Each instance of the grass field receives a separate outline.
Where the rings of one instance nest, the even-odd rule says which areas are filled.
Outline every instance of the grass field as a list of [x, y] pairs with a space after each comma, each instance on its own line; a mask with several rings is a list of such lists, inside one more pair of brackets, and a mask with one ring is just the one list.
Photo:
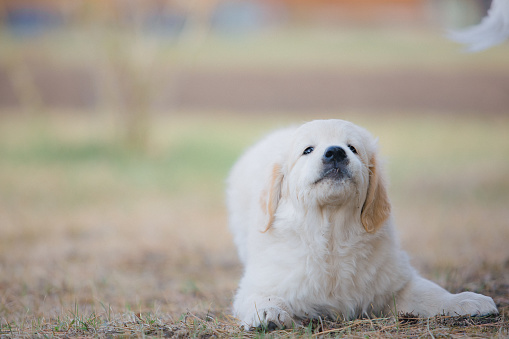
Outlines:
[[[123, 144], [118, 123], [98, 115], [47, 115], [35, 120], [13, 115], [3, 115], [0, 128], [0, 336], [24, 337], [109, 336], [113, 335], [218, 337], [235, 336], [262, 337], [265, 333], [243, 333], [230, 317], [229, 308], [241, 271], [229, 233], [223, 199], [224, 181], [230, 167], [245, 147], [273, 128], [320, 117], [333, 117], [329, 114], [300, 116], [213, 115], [185, 114], [153, 117], [148, 145], [144, 151], [132, 149]], [[403, 246], [410, 254], [414, 263], [424, 274], [452, 291], [471, 290], [493, 296], [502, 315], [485, 318], [450, 318], [414, 319], [408, 316], [346, 322], [310, 322], [303, 328], [272, 333], [276, 337], [331, 335], [355, 337], [408, 336], [509, 336], [509, 156], [509, 118], [504, 116], [476, 117], [425, 115], [369, 115], [350, 112], [333, 116], [351, 120], [371, 130], [378, 138], [391, 184], [390, 193]]]

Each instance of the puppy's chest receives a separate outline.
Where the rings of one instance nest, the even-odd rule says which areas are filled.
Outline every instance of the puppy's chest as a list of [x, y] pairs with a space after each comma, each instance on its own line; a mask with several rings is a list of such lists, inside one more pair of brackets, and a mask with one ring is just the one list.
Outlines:
[[266, 263], [274, 268], [274, 271], [279, 272], [279, 277], [287, 277], [294, 287], [287, 293], [294, 293], [296, 288], [301, 298], [318, 302], [326, 300], [347, 298], [361, 292], [361, 285], [365, 288], [367, 280], [362, 271], [369, 270], [369, 262], [367, 254], [370, 250], [370, 244], [356, 234], [346, 234], [342, 225], [332, 227], [321, 227], [320, 231], [317, 227], [301, 227], [298, 233], [294, 230], [279, 235], [274, 245], [278, 248]]
[[310, 247], [306, 255], [306, 280], [312, 285], [329, 295], [341, 294], [345, 291], [352, 291], [355, 287], [355, 282], [357, 273], [357, 268], [360, 264], [361, 257], [353, 250], [357, 247], [348, 243], [341, 244], [336, 241], [328, 241], [319, 248], [315, 245]]

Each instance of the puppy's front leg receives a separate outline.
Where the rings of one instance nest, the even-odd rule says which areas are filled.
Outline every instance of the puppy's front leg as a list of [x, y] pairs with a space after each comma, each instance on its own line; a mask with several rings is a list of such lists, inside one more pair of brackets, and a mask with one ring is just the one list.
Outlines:
[[453, 316], [466, 315], [481, 315], [494, 314], [499, 313], [492, 298], [471, 292], [464, 292], [456, 294], [452, 294], [434, 283], [421, 277], [416, 274], [402, 290], [396, 295], [397, 309], [398, 312], [411, 313], [424, 317], [429, 317], [442, 314]]
[[240, 290], [234, 301], [234, 313], [235, 315], [247, 329], [261, 326], [270, 330], [274, 330], [280, 328], [291, 328], [295, 323], [290, 314], [290, 309], [286, 302], [282, 298], [274, 296], [265, 296], [255, 295], [243, 296], [243, 294]]

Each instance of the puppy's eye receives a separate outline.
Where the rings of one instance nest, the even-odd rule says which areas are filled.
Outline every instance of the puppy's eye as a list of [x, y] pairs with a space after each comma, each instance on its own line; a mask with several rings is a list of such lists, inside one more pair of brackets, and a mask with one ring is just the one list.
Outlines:
[[355, 147], [351, 145], [348, 145], [348, 148], [355, 154], [357, 154], [357, 151]]
[[304, 150], [303, 155], [306, 155], [311, 153], [312, 151], [313, 153], [314, 147], [310, 146], [311, 147], [308, 147]]

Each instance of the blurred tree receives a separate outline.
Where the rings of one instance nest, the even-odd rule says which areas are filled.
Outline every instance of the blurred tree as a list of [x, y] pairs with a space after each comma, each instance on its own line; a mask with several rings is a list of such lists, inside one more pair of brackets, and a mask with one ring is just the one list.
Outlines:
[[181, 29], [177, 28], [173, 33], [177, 38], [175, 43], [195, 49], [202, 43], [209, 31], [209, 18], [218, 0], [203, 1], [195, 0], [178, 1], [162, 0], [145, 2], [136, 0], [122, 1], [117, 0], [105, 5], [103, 1], [82, 2], [84, 11], [94, 16], [96, 36], [100, 49], [98, 64], [102, 81], [103, 104], [110, 110], [116, 111], [123, 127], [125, 141], [129, 147], [140, 150], [146, 150], [150, 140], [150, 113], [153, 109], [152, 104], [154, 94], [161, 85], [160, 66], [167, 64], [161, 61], [163, 47], [161, 38], [148, 33], [150, 27], [162, 26], [162, 21], [179, 13], [185, 20]]
[[10, 52], [7, 58], [6, 67], [7, 75], [11, 84], [20, 106], [25, 115], [30, 118], [39, 117], [44, 110], [44, 105], [38, 86], [36, 85], [33, 72], [29, 69], [25, 57], [26, 53], [24, 52], [22, 47], [10, 49]]

